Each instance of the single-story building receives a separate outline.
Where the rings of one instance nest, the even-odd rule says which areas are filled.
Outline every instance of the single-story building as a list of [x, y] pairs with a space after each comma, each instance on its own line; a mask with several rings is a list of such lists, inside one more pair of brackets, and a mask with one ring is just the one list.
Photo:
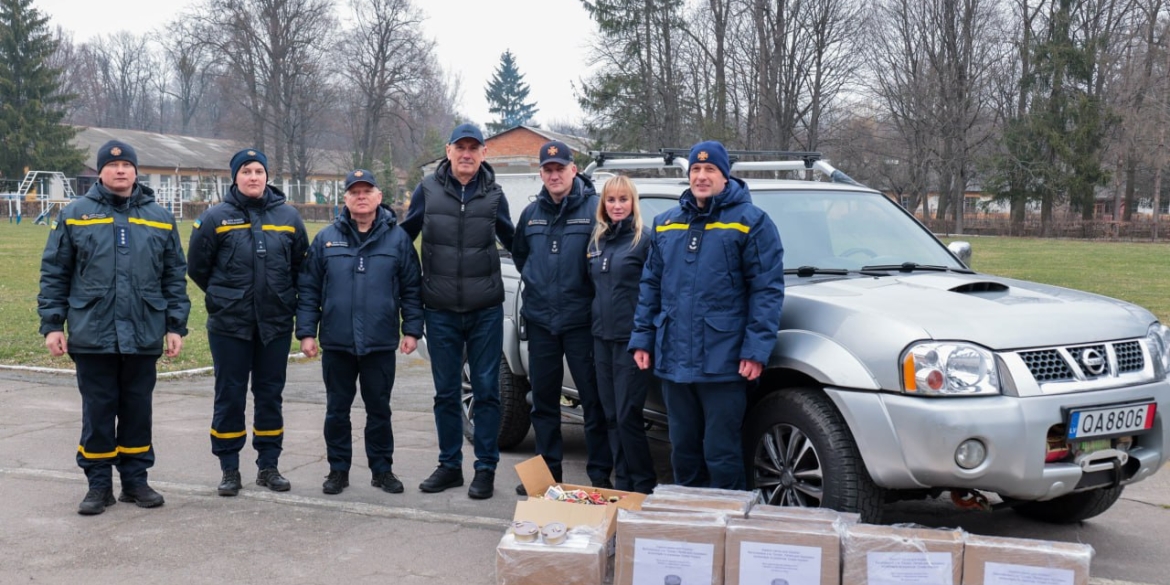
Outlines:
[[[568, 145], [575, 155], [587, 152], [589, 148], [589, 139], [524, 125], [518, 125], [486, 138], [485, 143], [487, 150], [486, 160], [496, 172], [501, 174], [534, 173], [539, 172], [539, 152], [541, 145], [556, 139]], [[423, 174], [431, 174], [445, 155], [422, 164]]]

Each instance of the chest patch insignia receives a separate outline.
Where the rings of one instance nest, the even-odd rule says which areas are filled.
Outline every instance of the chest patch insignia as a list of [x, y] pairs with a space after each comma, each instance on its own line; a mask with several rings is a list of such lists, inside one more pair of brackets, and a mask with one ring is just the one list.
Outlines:
[[81, 218], [83, 220], [89, 220], [104, 219], [108, 217], [107, 214], [101, 213], [95, 214], [83, 214]]
[[220, 223], [225, 226], [234, 225], [240, 225], [244, 224], [246, 220], [243, 218], [233, 218], [229, 219], [225, 219]]
[[349, 243], [345, 241], [328, 241], [324, 244], [326, 248], [336, 247], [348, 247]]
[[543, 219], [530, 219], [527, 225], [531, 226], [542, 225], [548, 225], [548, 221]]
[[587, 224], [591, 223], [591, 220], [587, 218], [577, 218], [575, 219], [571, 219], [566, 221], [566, 225], [572, 225]]

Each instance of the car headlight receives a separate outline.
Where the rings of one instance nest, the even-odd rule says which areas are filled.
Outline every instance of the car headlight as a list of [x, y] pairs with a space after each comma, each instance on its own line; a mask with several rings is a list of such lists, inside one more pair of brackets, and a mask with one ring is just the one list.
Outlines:
[[1156, 370], [1159, 375], [1166, 375], [1170, 370], [1170, 328], [1163, 325], [1158, 322], [1154, 322], [1150, 327], [1147, 333], [1147, 341]]
[[905, 393], [933, 396], [953, 396], [996, 395], [1001, 394], [995, 356], [989, 351], [973, 344], [957, 342], [925, 342], [912, 345], [905, 352], [902, 359], [902, 385]]

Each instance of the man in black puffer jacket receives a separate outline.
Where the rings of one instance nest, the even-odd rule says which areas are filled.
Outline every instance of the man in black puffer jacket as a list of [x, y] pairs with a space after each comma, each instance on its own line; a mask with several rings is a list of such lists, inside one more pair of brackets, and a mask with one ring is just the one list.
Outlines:
[[503, 343], [503, 309], [504, 293], [497, 240], [507, 249], [511, 249], [514, 230], [503, 189], [495, 182], [494, 172], [485, 160], [486, 150], [481, 132], [472, 124], [463, 124], [454, 129], [446, 148], [447, 159], [415, 189], [403, 227], [413, 240], [421, 233], [426, 339], [435, 387], [434, 412], [440, 452], [438, 468], [418, 486], [422, 492], [435, 493], [463, 485], [462, 456], [462, 374], [465, 354], [474, 402], [474, 429], [475, 475], [467, 494], [475, 500], [493, 496], [495, 470], [499, 459], [498, 436], [501, 422], [499, 372]]
[[404, 484], [392, 472], [394, 447], [390, 402], [395, 376], [400, 324], [403, 335], [400, 348], [405, 355], [413, 352], [424, 331], [418, 258], [407, 234], [397, 226], [394, 211], [380, 205], [383, 197], [370, 170], [352, 170], [346, 180], [345, 207], [338, 219], [315, 236], [299, 278], [299, 298], [296, 335], [306, 356], [315, 357], [320, 347], [327, 402], [324, 432], [330, 470], [322, 487], [325, 494], [339, 494], [348, 486], [352, 455], [352, 442], [350, 412], [359, 379], [366, 412], [365, 448], [372, 477], [371, 484], [389, 493], [402, 493]]
[[188, 249], [188, 275], [206, 294], [208, 340], [216, 370], [214, 412], [210, 433], [213, 453], [219, 458], [223, 477], [217, 491], [223, 496], [236, 496], [242, 487], [239, 470], [239, 453], [246, 441], [245, 409], [249, 378], [255, 400], [252, 443], [258, 454], [257, 484], [276, 491], [288, 491], [290, 484], [277, 469], [283, 436], [282, 398], [297, 302], [297, 276], [309, 244], [305, 227], [295, 208], [285, 205], [286, 198], [280, 190], [267, 184], [267, 158], [261, 151], [247, 148], [235, 154], [230, 163], [233, 182], [222, 202], [209, 208], [194, 224]]
[[97, 151], [99, 182], [62, 210], [47, 241], [42, 260], [38, 311], [47, 348], [55, 358], [68, 353], [76, 367], [76, 376], [82, 400], [82, 432], [75, 459], [87, 476], [89, 491], [77, 510], [83, 515], [96, 515], [115, 502], [112, 490], [112, 466], [118, 469], [123, 487], [119, 500], [150, 509], [162, 505], [165, 499], [147, 484], [147, 470], [155, 463], [152, 442], [152, 394], [156, 379], [156, 362], [164, 351], [169, 358], [179, 355], [191, 304], [186, 293], [185, 262], [173, 215], [155, 202], [151, 188], [137, 184], [137, 155], [133, 148], [121, 141], [109, 141]]
[[[587, 456], [587, 473], [594, 487], [612, 488], [610, 477], [613, 464], [604, 415], [598, 394], [593, 358], [591, 307], [594, 294], [589, 271], [587, 253], [598, 201], [592, 182], [586, 177], [578, 175], [569, 147], [562, 142], [550, 141], [540, 149], [541, 176], [544, 186], [536, 198], [520, 215], [513, 247], [513, 258], [524, 283], [522, 313], [528, 328], [529, 376], [532, 389], [532, 423], [536, 438], [536, 452], [544, 458], [556, 481], [561, 482], [563, 450], [560, 422], [560, 399], [565, 361], [567, 361], [583, 407]], [[516, 487], [517, 493], [524, 494], [523, 485]]]

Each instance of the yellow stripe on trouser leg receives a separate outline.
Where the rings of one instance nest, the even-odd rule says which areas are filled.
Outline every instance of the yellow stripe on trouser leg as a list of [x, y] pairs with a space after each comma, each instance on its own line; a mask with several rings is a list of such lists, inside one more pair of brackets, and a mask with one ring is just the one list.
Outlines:
[[78, 451], [85, 459], [106, 459], [116, 457], [119, 451], [117, 450], [109, 452], [95, 453], [86, 451], [86, 449], [79, 444]]
[[240, 431], [236, 432], [220, 432], [213, 428], [210, 431], [211, 436], [216, 438], [223, 439], [233, 439], [243, 437], [247, 435], [247, 431], [245, 430]]
[[125, 447], [120, 445], [116, 448], [118, 453], [127, 454], [138, 454], [145, 453], [149, 451], [151, 447], [150, 445], [139, 447]]
[[278, 436], [283, 434], [283, 428], [275, 430], [260, 430], [254, 428], [253, 432], [255, 436]]

